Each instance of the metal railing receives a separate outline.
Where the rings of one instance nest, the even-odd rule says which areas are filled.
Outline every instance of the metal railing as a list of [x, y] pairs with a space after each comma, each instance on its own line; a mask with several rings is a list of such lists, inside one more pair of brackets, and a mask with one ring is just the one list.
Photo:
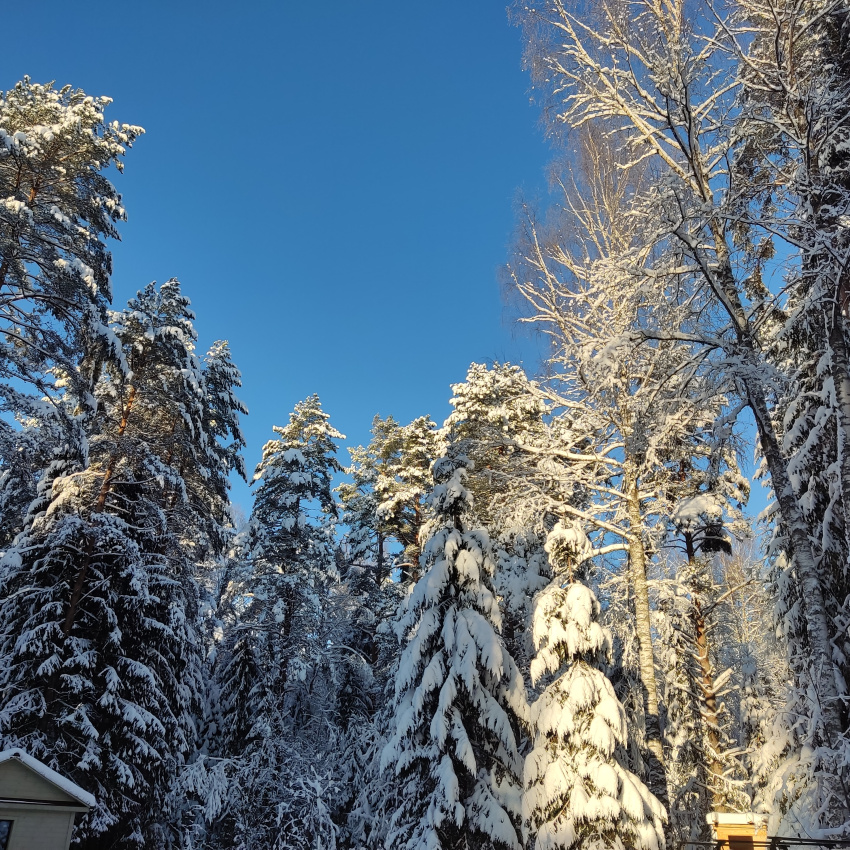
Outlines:
[[813, 850], [820, 848], [824, 850], [837, 850], [841, 848], [850, 848], [850, 838], [834, 839], [807, 839], [777, 836], [761, 840], [757, 840], [742, 836], [706, 842], [694, 841], [681, 842], [678, 846], [678, 850], [794, 850], [794, 848], [807, 848]]

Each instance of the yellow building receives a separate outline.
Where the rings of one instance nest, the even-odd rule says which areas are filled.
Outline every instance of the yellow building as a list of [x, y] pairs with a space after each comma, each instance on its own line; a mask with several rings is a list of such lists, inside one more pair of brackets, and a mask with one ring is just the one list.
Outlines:
[[707, 820], [713, 829], [716, 841], [728, 842], [729, 850], [749, 850], [767, 843], [767, 815], [756, 813], [736, 813], [712, 812], [707, 815]]

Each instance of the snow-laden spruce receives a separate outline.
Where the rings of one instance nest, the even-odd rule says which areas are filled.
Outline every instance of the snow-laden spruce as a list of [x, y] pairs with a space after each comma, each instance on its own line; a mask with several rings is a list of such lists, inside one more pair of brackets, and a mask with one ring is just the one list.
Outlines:
[[[174, 279], [158, 289], [150, 284], [113, 317], [113, 328], [128, 369], [109, 363], [93, 386], [98, 412], [90, 421], [88, 465], [58, 455], [41, 474], [38, 491], [21, 532], [0, 563], [0, 744], [21, 747], [94, 794], [98, 803], [76, 826], [77, 839], [91, 846], [169, 846], [174, 838], [165, 799], [178, 771], [194, 752], [197, 719], [204, 688], [193, 557], [217, 557], [227, 515], [227, 470], [219, 440], [239, 431], [236, 416], [216, 429], [210, 426], [205, 374], [193, 352], [196, 337], [189, 302]], [[238, 383], [238, 371], [231, 364], [229, 381]]]
[[534, 850], [627, 850], [660, 850], [664, 845], [663, 825], [665, 810], [640, 779], [623, 766], [621, 749], [626, 745], [626, 716], [609, 680], [599, 666], [610, 650], [610, 637], [599, 623], [600, 605], [590, 588], [576, 582], [563, 588], [557, 580], [536, 596], [533, 636], [537, 652], [530, 669], [535, 684], [548, 675], [556, 676], [530, 708], [530, 722], [534, 735], [533, 749], [525, 759], [523, 817], [534, 838]]
[[336, 829], [329, 815], [342, 795], [338, 771], [340, 744], [337, 722], [355, 713], [343, 701], [370, 673], [350, 644], [355, 644], [334, 601], [342, 595], [336, 563], [334, 527], [337, 511], [331, 486], [332, 475], [342, 470], [334, 455], [341, 434], [332, 426], [316, 394], [297, 404], [286, 426], [275, 427], [277, 438], [267, 443], [253, 480], [260, 482], [249, 526], [237, 538], [218, 612], [222, 628], [214, 659], [211, 723], [206, 750], [225, 764], [221, 786], [213, 788], [215, 806], [202, 782], [195, 792], [203, 804], [208, 833], [216, 846], [232, 848], [272, 847], [277, 848], [334, 847]]
[[410, 850], [479, 850], [521, 847], [518, 830], [520, 761], [515, 736], [515, 723], [527, 712], [522, 680], [499, 635], [501, 617], [491, 585], [493, 566], [487, 532], [469, 527], [472, 501], [465, 487], [466, 459], [443, 458], [434, 464], [435, 486], [430, 498], [436, 516], [422, 554], [424, 573], [413, 589], [402, 626], [406, 643], [397, 671], [395, 711], [391, 735], [382, 755], [382, 765], [395, 776], [399, 803], [391, 818], [386, 847]]
[[[227, 755], [241, 754], [252, 741], [268, 736], [273, 720], [296, 700], [317, 653], [321, 654], [326, 586], [337, 575], [334, 554], [334, 524], [337, 510], [331, 487], [331, 475], [342, 470], [335, 457], [337, 439], [343, 437], [331, 424], [316, 394], [297, 404], [286, 426], [274, 428], [279, 437], [267, 443], [253, 479], [259, 483], [254, 509], [248, 525], [238, 539], [234, 559], [220, 605], [224, 631], [216, 663], [216, 680], [219, 693], [220, 733], [215, 748]], [[310, 515], [312, 506], [318, 506], [317, 516]]]

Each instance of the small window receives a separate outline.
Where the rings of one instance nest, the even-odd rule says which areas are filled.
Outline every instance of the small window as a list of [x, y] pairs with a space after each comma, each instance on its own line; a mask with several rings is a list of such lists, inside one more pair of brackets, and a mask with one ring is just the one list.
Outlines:
[[12, 820], [0, 820], [0, 850], [7, 850], [9, 840], [11, 833], [13, 822]]
[[753, 836], [729, 835], [729, 846], [730, 850], [753, 850], [754, 844]]

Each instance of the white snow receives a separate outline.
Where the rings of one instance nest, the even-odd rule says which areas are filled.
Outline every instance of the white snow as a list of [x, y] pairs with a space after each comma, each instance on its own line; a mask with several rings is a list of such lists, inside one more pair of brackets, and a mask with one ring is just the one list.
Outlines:
[[92, 808], [96, 806], [96, 800], [94, 796], [54, 770], [18, 748], [14, 748], [0, 752], [0, 763], [15, 759], [19, 761], [41, 777], [55, 786], [87, 807]]

